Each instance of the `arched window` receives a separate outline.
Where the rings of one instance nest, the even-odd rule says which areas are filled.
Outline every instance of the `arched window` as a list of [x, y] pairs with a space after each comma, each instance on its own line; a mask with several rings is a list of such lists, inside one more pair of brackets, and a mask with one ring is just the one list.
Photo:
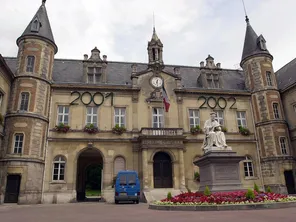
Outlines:
[[252, 159], [248, 156], [245, 157], [247, 158], [243, 161], [244, 169], [244, 173], [245, 177], [254, 177], [254, 170], [253, 163]]
[[126, 163], [124, 158], [120, 156], [119, 156], [115, 158], [114, 163], [114, 176], [116, 176], [119, 171], [127, 169], [126, 168]]
[[60, 181], [64, 180], [65, 173], [65, 169], [66, 161], [64, 157], [62, 156], [58, 156], [54, 159], [53, 164], [53, 180], [56, 181]]

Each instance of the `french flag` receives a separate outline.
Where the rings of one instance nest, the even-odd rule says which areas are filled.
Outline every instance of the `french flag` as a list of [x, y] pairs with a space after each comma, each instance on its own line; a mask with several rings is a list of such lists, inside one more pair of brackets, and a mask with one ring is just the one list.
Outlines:
[[170, 101], [168, 97], [167, 93], [164, 87], [164, 85], [163, 83], [162, 90], [162, 95], [165, 108], [165, 110], [167, 113], [170, 107]]

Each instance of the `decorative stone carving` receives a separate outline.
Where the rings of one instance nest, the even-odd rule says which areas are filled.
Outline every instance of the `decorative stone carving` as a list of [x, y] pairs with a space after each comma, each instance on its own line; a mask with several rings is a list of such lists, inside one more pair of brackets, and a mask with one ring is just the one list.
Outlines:
[[226, 139], [224, 134], [221, 130], [221, 126], [217, 120], [214, 118], [216, 118], [216, 114], [215, 112], [211, 112], [210, 115], [210, 119], [207, 120], [204, 125], [204, 130], [205, 136], [202, 148], [203, 149], [205, 153], [211, 151], [227, 150], [231, 150], [233, 149], [226, 144]]

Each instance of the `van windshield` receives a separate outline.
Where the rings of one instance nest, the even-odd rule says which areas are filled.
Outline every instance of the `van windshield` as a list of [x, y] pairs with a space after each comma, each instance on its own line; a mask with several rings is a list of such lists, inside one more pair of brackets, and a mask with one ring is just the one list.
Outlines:
[[119, 180], [120, 185], [127, 185], [126, 182], [126, 176], [124, 175], [120, 175]]
[[130, 175], [128, 175], [128, 184], [131, 185], [136, 185], [136, 175], [132, 174]]

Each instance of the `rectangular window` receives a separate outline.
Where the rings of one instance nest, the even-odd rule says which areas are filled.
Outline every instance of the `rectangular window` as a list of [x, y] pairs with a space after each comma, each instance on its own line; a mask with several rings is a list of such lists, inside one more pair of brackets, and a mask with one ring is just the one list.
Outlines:
[[33, 72], [34, 71], [34, 67], [35, 57], [33, 56], [29, 56], [28, 55], [27, 60], [26, 72]]
[[126, 108], [115, 108], [114, 111], [114, 121], [115, 125], [118, 125], [120, 127], [125, 127], [126, 123]]
[[253, 172], [253, 168], [252, 163], [251, 161], [247, 161], [249, 162], [244, 162], [244, 169], [245, 177], [252, 177], [254, 176]]
[[88, 83], [98, 83], [100, 81], [101, 71], [101, 67], [89, 67], [88, 70]]
[[20, 107], [20, 111], [28, 111], [29, 99], [29, 93], [27, 92], [22, 92], [21, 95]]
[[195, 109], [189, 109], [189, 125], [190, 129], [197, 126], [198, 125], [200, 125], [200, 123], [199, 110]]
[[287, 142], [286, 137], [280, 137], [280, 139], [279, 139], [281, 151], [283, 155], [287, 155], [288, 154], [287, 149]]
[[1, 110], [3, 98], [4, 97], [2, 93], [0, 91], [0, 113], [1, 111]]
[[246, 120], [246, 112], [244, 111], [237, 111], [237, 123], [240, 128], [240, 126], [243, 127], [247, 127]]
[[272, 82], [271, 72], [267, 71], [266, 74], [267, 84], [268, 86], [272, 86], [273, 85]]
[[21, 154], [23, 149], [23, 144], [24, 134], [20, 133], [16, 134], [15, 135], [14, 150], [14, 154]]
[[224, 114], [222, 110], [218, 110], [220, 111], [216, 111], [216, 119], [219, 123], [220, 125], [224, 126]]
[[164, 124], [163, 108], [153, 108], [152, 122], [153, 128], [162, 128]]
[[273, 107], [274, 117], [276, 119], [280, 119], [280, 117], [278, 107], [278, 103], [273, 103]]
[[64, 106], [60, 105], [59, 107], [58, 105], [58, 124], [62, 123], [66, 125], [70, 124], [69, 123], [69, 106]]
[[86, 125], [88, 125], [92, 124], [97, 127], [97, 107], [87, 107], [86, 121]]

